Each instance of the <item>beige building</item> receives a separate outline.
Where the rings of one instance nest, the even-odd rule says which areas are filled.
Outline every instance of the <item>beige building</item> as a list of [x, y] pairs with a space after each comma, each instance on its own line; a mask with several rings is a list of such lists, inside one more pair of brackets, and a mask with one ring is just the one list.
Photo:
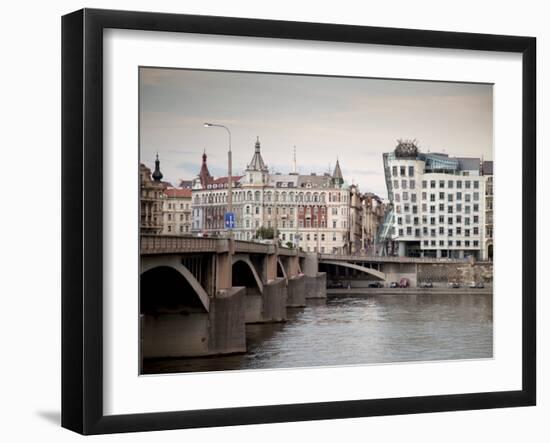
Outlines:
[[165, 185], [162, 182], [162, 175], [160, 172], [160, 163], [157, 156], [155, 164], [155, 170], [152, 175], [150, 168], [140, 163], [140, 234], [160, 234], [162, 230], [162, 194]]
[[350, 244], [349, 249], [352, 254], [362, 254], [375, 255], [377, 247], [376, 242], [379, 228], [384, 219], [386, 208], [381, 199], [375, 194], [370, 192], [361, 194], [356, 185], [350, 185]]
[[166, 188], [162, 195], [162, 218], [163, 224], [162, 234], [169, 235], [173, 235], [190, 234], [192, 226], [191, 189], [171, 188]]

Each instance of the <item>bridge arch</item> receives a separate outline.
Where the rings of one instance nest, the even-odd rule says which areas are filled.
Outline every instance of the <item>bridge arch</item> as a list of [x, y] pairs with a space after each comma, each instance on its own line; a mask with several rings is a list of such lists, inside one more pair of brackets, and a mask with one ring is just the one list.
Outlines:
[[281, 260], [278, 256], [277, 258], [277, 262], [278, 270], [280, 270], [282, 274], [282, 276], [285, 280], [286, 284], [288, 284], [288, 275], [286, 269]]
[[[183, 278], [180, 283], [187, 284], [192, 288], [198, 297], [202, 308], [209, 313], [209, 297], [207, 293], [191, 272], [183, 265], [177, 256], [169, 257], [153, 257], [142, 258], [140, 278], [142, 287], [139, 289], [148, 292], [149, 286], [148, 276], [151, 272], [156, 271], [162, 274], [169, 279], [173, 284], [177, 284], [177, 278], [167, 270], [170, 270]], [[160, 286], [167, 286], [168, 282], [159, 279]], [[165, 297], [169, 294], [161, 294], [160, 297]], [[164, 289], [166, 291], [170, 288], [166, 287]]]
[[386, 280], [386, 275], [382, 272], [375, 269], [370, 268], [352, 263], [341, 261], [322, 260], [318, 263], [323, 264], [332, 265], [345, 267], [363, 272], [369, 274], [378, 278], [382, 280]]
[[232, 282], [233, 286], [251, 286], [251, 280], [253, 280], [261, 293], [263, 293], [263, 283], [251, 260], [247, 257], [238, 255], [234, 255], [232, 261]]

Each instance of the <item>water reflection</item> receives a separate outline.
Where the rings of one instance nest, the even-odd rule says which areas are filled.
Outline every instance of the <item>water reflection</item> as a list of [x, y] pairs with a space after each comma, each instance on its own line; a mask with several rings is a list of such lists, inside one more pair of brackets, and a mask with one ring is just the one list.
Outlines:
[[438, 294], [432, 293], [419, 295], [348, 296], [309, 302], [305, 308], [289, 309], [287, 323], [247, 325], [247, 343], [248, 353], [244, 354], [219, 357], [144, 361], [144, 373], [160, 373], [207, 371], [239, 369], [282, 368], [418, 361], [483, 358], [491, 358], [493, 354], [492, 326], [493, 322], [492, 296], [484, 294]]

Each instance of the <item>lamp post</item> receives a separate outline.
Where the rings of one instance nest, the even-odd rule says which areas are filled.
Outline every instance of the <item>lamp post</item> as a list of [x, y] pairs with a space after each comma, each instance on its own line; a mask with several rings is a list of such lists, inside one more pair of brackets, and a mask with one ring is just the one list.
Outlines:
[[[226, 126], [218, 124], [213, 123], [205, 122], [203, 127], [217, 127], [225, 129], [227, 131], [229, 144], [228, 147], [228, 197], [227, 201], [228, 205], [228, 212], [231, 213], [233, 212], [232, 201], [232, 162], [231, 139], [231, 132]], [[228, 226], [228, 235], [230, 242], [230, 248], [231, 254], [233, 250], [232, 239], [232, 231]]]

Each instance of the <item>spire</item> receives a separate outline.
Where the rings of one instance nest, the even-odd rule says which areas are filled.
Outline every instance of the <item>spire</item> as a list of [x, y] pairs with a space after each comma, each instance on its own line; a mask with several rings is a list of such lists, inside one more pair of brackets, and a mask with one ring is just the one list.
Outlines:
[[152, 177], [155, 182], [159, 182], [162, 180], [163, 176], [163, 175], [160, 170], [160, 162], [158, 154], [158, 151], [156, 155], [155, 165], [155, 169], [152, 175]]
[[338, 157], [337, 159], [333, 174], [333, 179], [334, 183], [339, 185], [343, 184], [343, 177], [339, 162], [339, 161]]
[[296, 155], [296, 147], [294, 144], [293, 159], [293, 173], [296, 174], [297, 172]]
[[203, 151], [202, 160], [202, 165], [199, 174], [200, 181], [203, 188], [205, 188], [208, 183], [212, 178], [208, 169], [207, 162], [207, 156], [205, 150]]
[[258, 135], [255, 145], [255, 151], [251, 161], [247, 166], [247, 170], [251, 170], [262, 171], [267, 172], [268, 170], [267, 166], [263, 160], [260, 151], [260, 144], [259, 137]]

